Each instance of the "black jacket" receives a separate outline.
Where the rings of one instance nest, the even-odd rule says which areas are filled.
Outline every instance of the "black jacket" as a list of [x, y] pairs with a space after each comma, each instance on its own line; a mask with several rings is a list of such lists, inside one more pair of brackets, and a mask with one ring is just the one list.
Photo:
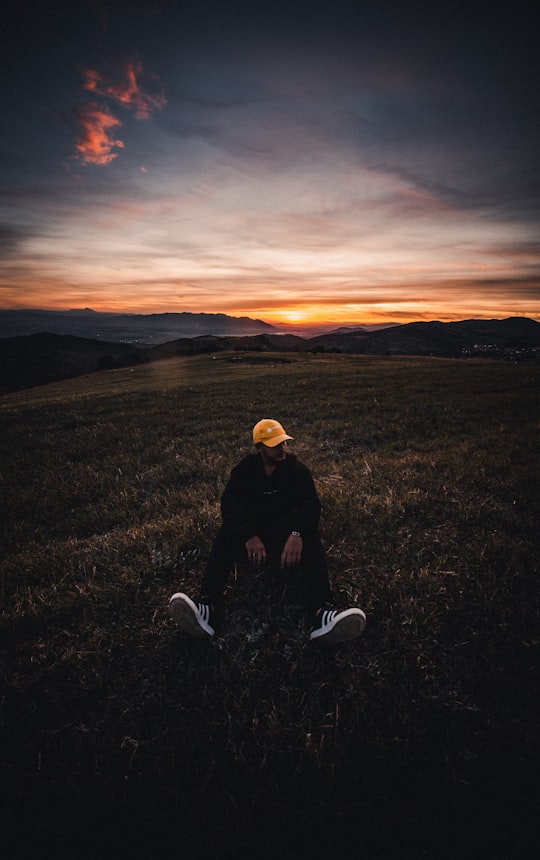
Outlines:
[[224, 526], [233, 530], [244, 542], [255, 535], [271, 531], [280, 532], [296, 530], [303, 536], [317, 532], [321, 508], [310, 470], [292, 454], [287, 454], [285, 460], [279, 463], [271, 477], [266, 475], [261, 454], [249, 454], [233, 468], [221, 499], [221, 508]]

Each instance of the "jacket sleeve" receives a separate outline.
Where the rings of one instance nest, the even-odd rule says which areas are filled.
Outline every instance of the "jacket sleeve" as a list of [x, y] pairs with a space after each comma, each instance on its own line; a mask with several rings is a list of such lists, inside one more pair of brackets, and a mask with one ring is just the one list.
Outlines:
[[253, 483], [252, 470], [247, 468], [245, 463], [241, 462], [232, 471], [221, 498], [221, 512], [224, 525], [238, 534], [241, 540], [246, 541], [257, 533], [255, 525], [249, 512], [254, 510], [255, 500], [255, 489]]

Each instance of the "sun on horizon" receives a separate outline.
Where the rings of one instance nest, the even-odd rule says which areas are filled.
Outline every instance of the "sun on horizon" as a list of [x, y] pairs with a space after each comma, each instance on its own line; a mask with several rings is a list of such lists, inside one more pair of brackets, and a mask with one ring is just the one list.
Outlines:
[[505, 309], [473, 306], [445, 309], [434, 302], [432, 309], [420, 307], [416, 310], [395, 309], [388, 303], [381, 303], [380, 307], [367, 309], [361, 305], [329, 306], [302, 306], [295, 305], [267, 308], [243, 306], [234, 307], [230, 301], [225, 308], [218, 303], [202, 308], [193, 304], [188, 307], [167, 303], [151, 305], [147, 302], [126, 303], [118, 304], [106, 301], [72, 303], [48, 301], [38, 304], [9, 303], [0, 309], [4, 311], [24, 311], [37, 310], [55, 312], [106, 313], [144, 315], [182, 313], [224, 314], [232, 318], [248, 318], [267, 323], [278, 328], [301, 331], [329, 328], [395, 325], [427, 321], [453, 322], [469, 319], [504, 319], [510, 317], [525, 317], [540, 322], [540, 314], [523, 308]]

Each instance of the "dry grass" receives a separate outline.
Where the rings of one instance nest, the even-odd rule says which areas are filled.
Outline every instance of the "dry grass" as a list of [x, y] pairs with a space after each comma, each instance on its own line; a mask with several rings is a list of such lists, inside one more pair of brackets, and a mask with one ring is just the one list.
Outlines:
[[[106, 373], [5, 397], [0, 402], [2, 503], [1, 654], [4, 682], [1, 703], [4, 840], [10, 858], [66, 853], [79, 857], [297, 858], [341, 853], [352, 839], [370, 857], [505, 858], [532, 856], [536, 826], [538, 730], [538, 365], [332, 356], [298, 356], [289, 364], [256, 366], [203, 356]], [[207, 551], [219, 522], [219, 495], [231, 467], [248, 446], [250, 427], [263, 415], [278, 417], [295, 437], [294, 451], [312, 467], [323, 502], [323, 531], [338, 599], [359, 601], [369, 616], [364, 639], [324, 652], [309, 643], [295, 584], [269, 572], [254, 576], [241, 569], [228, 594], [226, 624], [210, 647], [182, 637], [167, 617], [166, 603], [173, 590], [196, 591]]]

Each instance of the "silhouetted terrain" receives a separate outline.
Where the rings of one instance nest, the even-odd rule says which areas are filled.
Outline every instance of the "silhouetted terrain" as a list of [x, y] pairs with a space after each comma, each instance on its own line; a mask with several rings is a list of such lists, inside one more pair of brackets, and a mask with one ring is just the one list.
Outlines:
[[28, 336], [0, 339], [0, 393], [6, 393], [78, 376], [95, 371], [136, 364], [143, 358], [144, 351], [129, 344], [110, 343], [72, 336], [42, 333]]
[[513, 360], [537, 360], [540, 355], [540, 323], [528, 318], [510, 318], [503, 320], [469, 320], [453, 323], [417, 322], [375, 331], [355, 330], [333, 332], [307, 339], [299, 336], [275, 334], [271, 332], [248, 336], [220, 336], [209, 334], [180, 338], [153, 346], [110, 342], [50, 333], [0, 339], [0, 392], [6, 393], [99, 370], [119, 368], [143, 362], [157, 361], [184, 355], [232, 352], [238, 361], [262, 361], [264, 353], [330, 352], [346, 354], [424, 356], [451, 358], [480, 356]]
[[491, 355], [495, 357], [516, 357], [521, 354], [533, 357], [536, 350], [540, 350], [540, 324], [528, 318], [509, 318], [505, 320], [469, 320], [455, 323], [423, 322], [406, 324], [373, 331], [357, 329], [351, 331], [339, 330], [307, 339], [299, 336], [267, 333], [249, 337], [218, 337], [208, 336], [181, 339], [154, 347], [147, 352], [152, 360], [180, 355], [231, 350], [254, 352], [281, 351], [335, 352], [348, 354], [391, 355], [427, 355], [443, 357], [462, 357], [476, 355]]
[[247, 317], [236, 318], [223, 314], [194, 313], [132, 314], [101, 313], [87, 309], [67, 311], [30, 310], [0, 310], [0, 338], [19, 336], [48, 332], [56, 334], [67, 334], [94, 339], [103, 337], [109, 341], [125, 341], [145, 345], [152, 345], [172, 340], [179, 337], [204, 334], [225, 335], [245, 335], [274, 330], [273, 326], [260, 320], [254, 320]]

